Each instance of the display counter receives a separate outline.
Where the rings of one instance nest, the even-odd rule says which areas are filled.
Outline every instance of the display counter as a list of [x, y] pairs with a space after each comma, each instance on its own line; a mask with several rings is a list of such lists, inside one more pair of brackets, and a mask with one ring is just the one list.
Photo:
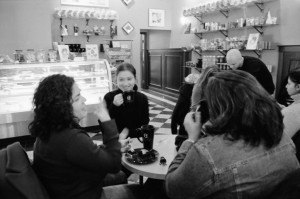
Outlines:
[[87, 118], [81, 122], [81, 126], [85, 127], [97, 125], [97, 119], [94, 115], [95, 106], [99, 101], [99, 97], [103, 98], [106, 93], [112, 90], [110, 66], [107, 60], [99, 60], [97, 61], [69, 62], [26, 64], [0, 64], [0, 139], [26, 135], [28, 135], [28, 125], [32, 119], [33, 115], [32, 108], [33, 110], [32, 102], [33, 94], [41, 79], [51, 75], [59, 73], [74, 77], [75, 80], [81, 90], [82, 96], [86, 98], [86, 102], [88, 113]]

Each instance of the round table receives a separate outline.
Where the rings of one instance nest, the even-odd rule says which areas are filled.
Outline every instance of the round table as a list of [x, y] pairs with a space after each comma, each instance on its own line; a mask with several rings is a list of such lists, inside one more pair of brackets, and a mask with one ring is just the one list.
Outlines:
[[[155, 149], [159, 154], [158, 160], [152, 163], [144, 165], [141, 165], [133, 164], [127, 161], [124, 154], [123, 153], [122, 159], [122, 163], [124, 167], [128, 169], [128, 170], [141, 176], [156, 179], [164, 180], [168, 170], [168, 168], [170, 164], [176, 155], [177, 153], [175, 144], [175, 139], [176, 135], [154, 135], [154, 140], [153, 149]], [[134, 149], [143, 147], [142, 143], [139, 142], [137, 138], [134, 138], [132, 144], [132, 148]], [[167, 161], [165, 165], [160, 164], [160, 163], [159, 159], [163, 156], [166, 160]], [[142, 180], [142, 178], [139, 179]]]

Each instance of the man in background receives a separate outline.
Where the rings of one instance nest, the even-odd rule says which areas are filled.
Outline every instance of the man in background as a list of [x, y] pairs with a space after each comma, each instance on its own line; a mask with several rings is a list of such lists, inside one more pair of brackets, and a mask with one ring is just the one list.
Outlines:
[[272, 76], [267, 67], [260, 59], [253, 57], [246, 56], [242, 56], [239, 50], [237, 49], [233, 49], [229, 50], [226, 56], [227, 63], [230, 67], [231, 69], [236, 70], [240, 70], [245, 71], [249, 73], [255, 77], [262, 86], [269, 94], [273, 94], [275, 87], [272, 78]]

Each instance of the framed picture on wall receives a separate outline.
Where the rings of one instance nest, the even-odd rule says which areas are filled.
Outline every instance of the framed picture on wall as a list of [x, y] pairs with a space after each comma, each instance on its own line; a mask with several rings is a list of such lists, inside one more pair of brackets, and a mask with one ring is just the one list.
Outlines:
[[61, 5], [66, 5], [83, 6], [100, 7], [109, 7], [109, 0], [61, 0]]
[[128, 5], [133, 1], [131, 0], [123, 0], [123, 2], [127, 5]]
[[259, 35], [259, 33], [255, 33], [253, 34], [249, 34], [249, 35], [246, 47], [247, 50], [256, 50], [258, 45]]
[[87, 60], [98, 60], [99, 58], [99, 54], [98, 45], [96, 44], [86, 44], [86, 52]]
[[60, 60], [61, 61], [68, 61], [69, 53], [69, 46], [67, 45], [58, 45], [58, 49]]
[[155, 9], [149, 9], [149, 26], [156, 27], [164, 27], [165, 25], [165, 10]]
[[121, 28], [128, 34], [130, 34], [134, 29], [134, 28], [130, 22], [128, 22]]

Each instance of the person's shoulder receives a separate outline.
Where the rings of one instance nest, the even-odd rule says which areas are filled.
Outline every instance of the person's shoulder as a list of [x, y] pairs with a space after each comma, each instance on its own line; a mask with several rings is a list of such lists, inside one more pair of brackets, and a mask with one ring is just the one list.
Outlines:
[[186, 91], [189, 91], [193, 89], [194, 85], [194, 84], [189, 83], [185, 83], [181, 85], [179, 90], [184, 91], [182, 92]]
[[195, 84], [185, 83], [181, 85], [179, 89], [180, 96], [181, 95], [182, 95], [186, 96], [191, 97], [194, 85]]
[[71, 129], [67, 129], [62, 132], [62, 133], [67, 135], [72, 136], [76, 135], [76, 136], [78, 135], [83, 136], [87, 136], [88, 134], [82, 129], [73, 128]]
[[292, 114], [296, 113], [300, 114], [300, 103], [296, 103], [298, 104], [292, 104], [282, 109], [281, 111], [284, 115], [287, 114]]
[[118, 89], [116, 90], [114, 90], [109, 92], [104, 95], [104, 97], [105, 99], [112, 98], [116, 95], [122, 92]]
[[254, 63], [259, 64], [257, 63], [262, 64], [264, 65], [263, 61], [260, 59], [255, 57], [247, 56], [242, 56], [244, 57], [244, 61], [245, 63], [249, 63], [253, 64]]
[[143, 99], [147, 99], [148, 100], [147, 94], [146, 96], [144, 93], [143, 93], [139, 91], [136, 92], [136, 93], [138, 97], [142, 98]]

